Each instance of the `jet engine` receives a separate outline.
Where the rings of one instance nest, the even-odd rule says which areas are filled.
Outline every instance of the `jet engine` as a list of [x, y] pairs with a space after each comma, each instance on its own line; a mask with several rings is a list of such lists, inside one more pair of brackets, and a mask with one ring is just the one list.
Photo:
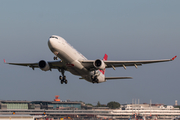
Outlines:
[[44, 71], [46, 71], [50, 70], [50, 66], [49, 65], [46, 61], [42, 60], [41, 61], [40, 60], [38, 64], [40, 69]]
[[104, 70], [106, 66], [103, 60], [98, 59], [96, 60], [95, 60], [93, 64], [95, 68], [102, 70]]

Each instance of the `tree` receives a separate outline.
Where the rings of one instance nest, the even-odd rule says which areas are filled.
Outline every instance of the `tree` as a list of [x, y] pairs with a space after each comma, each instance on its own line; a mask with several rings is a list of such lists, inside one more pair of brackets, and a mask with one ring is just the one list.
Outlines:
[[85, 104], [93, 107], [93, 105], [89, 103]]
[[107, 106], [108, 107], [111, 109], [115, 109], [120, 108], [120, 103], [113, 101], [112, 101], [108, 103]]
[[98, 102], [96, 106], [97, 107], [101, 107], [101, 105], [99, 101]]
[[178, 105], [173, 107], [175, 108], [179, 108], [180, 110], [180, 106]]

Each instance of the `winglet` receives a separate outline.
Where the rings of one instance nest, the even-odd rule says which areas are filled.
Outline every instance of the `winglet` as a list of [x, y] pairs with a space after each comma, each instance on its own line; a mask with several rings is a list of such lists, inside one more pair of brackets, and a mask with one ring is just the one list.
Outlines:
[[[106, 54], [105, 53], [103, 60], [104, 61], [106, 61], [108, 59], [108, 55]], [[103, 70], [98, 70], [103, 74], [105, 74], [105, 69]]]
[[175, 56], [170, 60], [174, 60], [177, 56]]
[[6, 63], [5, 59], [3, 59], [4, 61], [4, 63]]
[[104, 61], [108, 59], [108, 55], [106, 54], [105, 53], [103, 60]]

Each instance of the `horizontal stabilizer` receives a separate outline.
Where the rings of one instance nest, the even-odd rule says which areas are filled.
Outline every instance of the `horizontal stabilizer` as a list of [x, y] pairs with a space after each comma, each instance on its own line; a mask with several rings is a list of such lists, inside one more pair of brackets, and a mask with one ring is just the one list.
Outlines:
[[105, 79], [107, 80], [116, 79], [132, 79], [132, 77], [106, 77]]

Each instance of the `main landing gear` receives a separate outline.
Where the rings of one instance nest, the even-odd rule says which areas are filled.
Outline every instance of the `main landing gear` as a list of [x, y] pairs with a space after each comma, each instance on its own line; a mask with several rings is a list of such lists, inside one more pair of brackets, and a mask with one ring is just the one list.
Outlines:
[[66, 85], [68, 81], [66, 80], [66, 76], [62, 77], [63, 76], [59, 76], [60, 82], [61, 84], [65, 83]]
[[95, 83], [99, 83], [97, 76], [98, 78], [98, 73], [95, 69], [94, 71], [94, 75], [91, 76], [92, 81], [93, 85]]
[[93, 85], [95, 83], [99, 83], [97, 77], [97, 76], [92, 75], [91, 77]]
[[64, 69], [58, 69], [60, 73], [61, 71], [62, 75], [63, 76], [59, 76], [60, 83], [63, 84], [63, 83], [67, 84], [69, 82], [66, 80], [66, 76], [64, 74]]

